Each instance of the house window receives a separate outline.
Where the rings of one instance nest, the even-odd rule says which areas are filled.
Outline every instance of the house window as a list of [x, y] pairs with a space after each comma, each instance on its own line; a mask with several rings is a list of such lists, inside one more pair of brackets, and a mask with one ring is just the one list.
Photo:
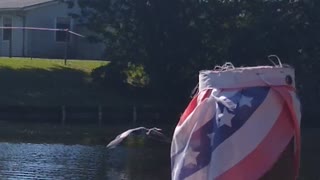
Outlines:
[[[59, 29], [69, 29], [70, 31], [71, 27], [71, 19], [67, 17], [59, 17], [57, 18], [56, 19], [56, 28]], [[56, 31], [55, 40], [58, 42], [63, 42], [70, 41], [70, 37], [68, 33], [64, 31]]]
[[[12, 29], [3, 29], [3, 35], [2, 39], [5, 40], [11, 40], [12, 33]], [[3, 26], [6, 27], [12, 27], [12, 18], [8, 17], [4, 17], [3, 20]]]

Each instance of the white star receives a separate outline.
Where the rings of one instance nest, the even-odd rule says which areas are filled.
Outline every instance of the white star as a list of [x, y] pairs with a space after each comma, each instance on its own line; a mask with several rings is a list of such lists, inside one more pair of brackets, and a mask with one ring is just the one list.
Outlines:
[[232, 119], [235, 115], [226, 110], [225, 112], [218, 115], [218, 117], [220, 120], [218, 126], [219, 127], [220, 127], [225, 124], [226, 125], [230, 127], [232, 127], [231, 119], [232, 121]]
[[236, 108], [237, 107], [237, 103], [236, 105], [232, 100], [227, 98], [228, 97], [222, 96], [219, 98], [219, 102], [229, 109], [232, 110]]
[[247, 106], [251, 107], [252, 106], [251, 102], [253, 98], [252, 97], [242, 96], [239, 103], [239, 107], [247, 105]]
[[213, 133], [206, 135], [209, 137], [210, 141], [210, 146], [213, 146], [213, 142], [215, 133], [213, 131]]
[[198, 155], [200, 152], [194, 151], [190, 148], [189, 147], [185, 155], [185, 157], [184, 164], [187, 165], [191, 165], [189, 164], [196, 165], [197, 165], [197, 163], [196, 159]]

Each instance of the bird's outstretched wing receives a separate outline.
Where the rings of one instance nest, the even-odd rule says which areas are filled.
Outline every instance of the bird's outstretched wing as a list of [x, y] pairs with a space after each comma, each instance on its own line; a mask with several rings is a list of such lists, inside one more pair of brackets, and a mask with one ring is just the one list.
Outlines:
[[168, 143], [171, 143], [171, 139], [166, 136], [166, 135], [161, 132], [159, 132], [163, 130], [155, 127], [150, 129], [149, 129], [147, 133], [145, 134], [147, 134], [149, 138], [154, 139], [154, 140]]
[[110, 148], [114, 148], [118, 145], [126, 138], [132, 133], [137, 131], [146, 130], [148, 129], [144, 127], [138, 127], [136, 128], [135, 128], [127, 130], [119, 135], [106, 146], [107, 148], [112, 149]]
[[136, 134], [140, 134], [145, 136], [156, 141], [167, 142], [171, 142], [171, 140], [166, 136], [162, 133], [160, 132], [161, 130], [160, 128], [156, 128], [156, 127], [148, 129], [149, 128], [142, 127], [138, 127], [136, 128], [130, 129], [124, 132], [119, 135], [106, 146], [109, 149], [115, 148], [117, 146], [123, 141], [130, 136]]

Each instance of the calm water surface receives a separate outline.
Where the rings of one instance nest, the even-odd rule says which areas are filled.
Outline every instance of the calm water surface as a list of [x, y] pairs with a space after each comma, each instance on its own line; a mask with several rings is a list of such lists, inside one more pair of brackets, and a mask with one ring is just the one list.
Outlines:
[[95, 146], [73, 145], [51, 144], [8, 143], [0, 143], [0, 179], [88, 179], [98, 179], [121, 180], [170, 180], [170, 168], [169, 151], [168, 147], [146, 148], [120, 148], [110, 151], [106, 151], [105, 146], [99, 145]]

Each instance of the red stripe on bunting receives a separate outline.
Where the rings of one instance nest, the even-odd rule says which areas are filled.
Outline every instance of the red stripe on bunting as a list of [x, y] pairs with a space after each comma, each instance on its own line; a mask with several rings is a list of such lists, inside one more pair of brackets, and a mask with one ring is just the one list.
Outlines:
[[[230, 180], [234, 179], [241, 180], [255, 180], [261, 178], [266, 172], [272, 168], [272, 167], [277, 161], [287, 146], [294, 134], [293, 128], [289, 120], [291, 117], [290, 112], [284, 103], [281, 113], [278, 118], [276, 122], [273, 126], [270, 131], [260, 144], [247, 156], [236, 165], [215, 179], [218, 180]], [[251, 170], [254, 169], [254, 171]]]
[[[197, 106], [198, 105], [198, 101], [199, 93], [197, 95], [193, 97], [193, 98], [186, 109], [185, 110], [181, 117], [180, 118], [178, 125], [178, 126], [182, 124], [187, 118], [194, 110]], [[201, 102], [205, 99], [211, 94], [212, 90], [213, 89], [210, 89], [206, 90], [206, 91], [204, 95], [200, 101]]]

